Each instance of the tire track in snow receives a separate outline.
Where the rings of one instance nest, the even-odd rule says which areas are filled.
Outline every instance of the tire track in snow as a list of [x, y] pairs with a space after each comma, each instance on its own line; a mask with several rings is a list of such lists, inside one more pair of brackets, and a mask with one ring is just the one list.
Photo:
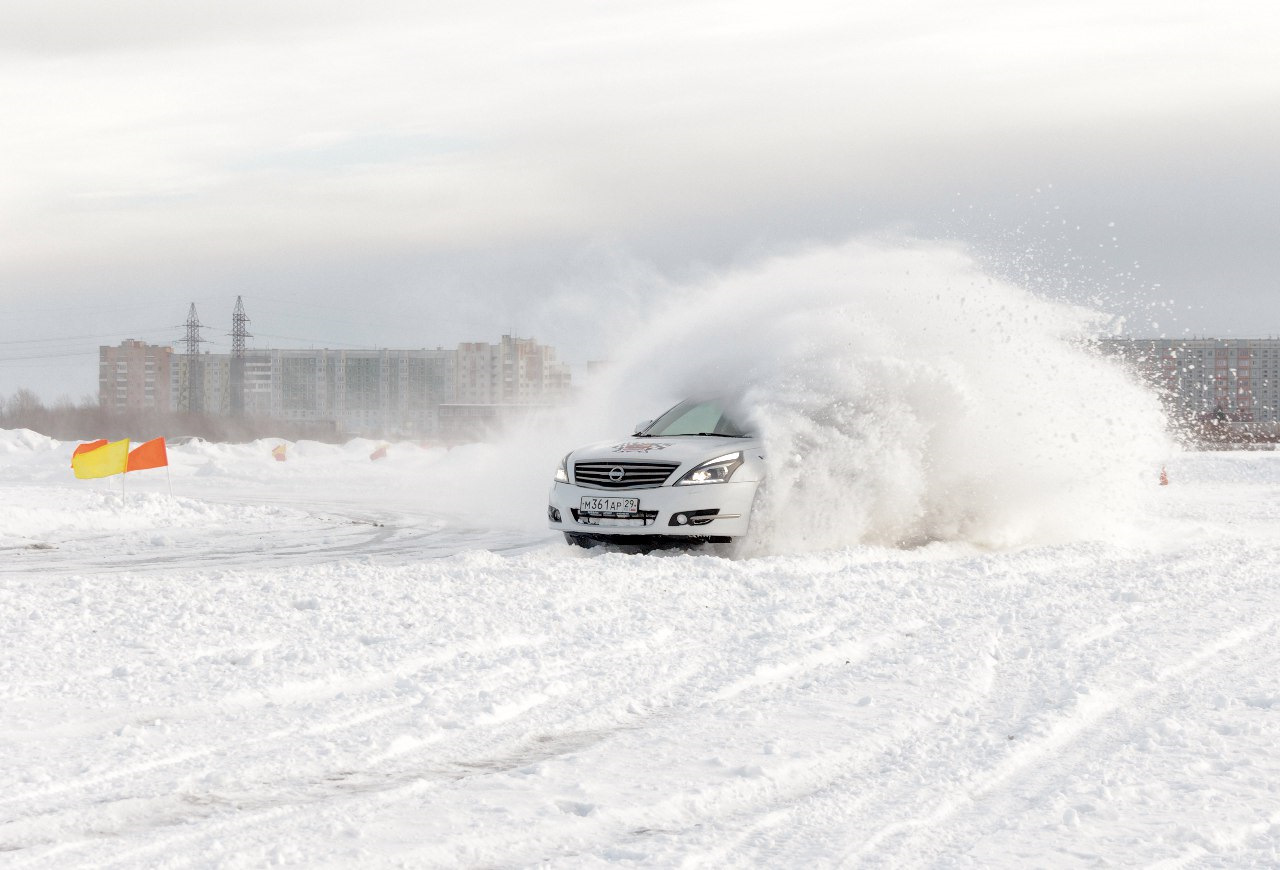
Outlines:
[[[303, 722], [253, 737], [241, 736], [218, 743], [206, 744], [200, 750], [178, 753], [74, 780], [58, 782], [31, 792], [0, 795], [0, 806], [22, 801], [56, 796], [117, 780], [134, 778], [139, 774], [180, 764], [203, 757], [222, 755], [231, 750], [308, 735], [365, 726], [376, 719], [415, 705], [417, 701], [397, 703], [345, 716], [339, 721]], [[470, 650], [482, 651], [479, 644], [469, 643], [431, 655], [410, 658], [391, 671], [366, 680], [328, 679], [313, 681], [313, 689], [281, 688], [280, 693], [305, 700], [327, 699], [357, 689], [368, 689], [387, 685], [427, 668], [446, 665]], [[172, 708], [159, 708], [165, 717], [173, 719], [197, 719], [231, 707], [239, 710], [259, 708], [279, 701], [270, 694], [255, 700], [238, 693], [239, 699], [215, 704], [201, 704]], [[524, 644], [513, 642], [485, 646], [484, 650], [498, 655]]]
[[[356, 769], [342, 768], [318, 771], [313, 776], [287, 780], [262, 781], [251, 792], [227, 797], [166, 794], [154, 789], [150, 794], [89, 797], [75, 792], [211, 756], [232, 753], [242, 756], [244, 746], [258, 746], [259, 755], [269, 756], [298, 738], [364, 727], [378, 719], [418, 705], [418, 700], [357, 712], [338, 721], [308, 721], [254, 738], [229, 741], [72, 782], [59, 783], [41, 790], [40, 797], [73, 795], [67, 814], [82, 814], [85, 803], [97, 808], [100, 813], [111, 814], [114, 806], [140, 801], [168, 801], [151, 813], [158, 828], [233, 811], [242, 822], [229, 819], [216, 825], [217, 830], [250, 828], [268, 818], [278, 818], [294, 803], [298, 813], [315, 813], [317, 804], [361, 793], [391, 792], [441, 784], [502, 771], [608, 738], [611, 729], [591, 727], [613, 696], [604, 693], [584, 712], [581, 697], [561, 702], [558, 724], [530, 738], [522, 717], [549, 699], [545, 696], [515, 702], [511, 707], [478, 712], [473, 720], [450, 733], [395, 746], [366, 760]], [[616, 659], [628, 657], [655, 642], [652, 638], [624, 643], [591, 656], [604, 671], [616, 667]], [[39, 863], [54, 854], [70, 861], [77, 852], [93, 849], [98, 864], [107, 841], [97, 837], [77, 842], [55, 844], [52, 852], [33, 859]], [[521, 683], [515, 667], [506, 666], [485, 674], [487, 681], [477, 684], [473, 670], [458, 684], [472, 690], [497, 687], [495, 681], [510, 679]], [[652, 689], [660, 695], [693, 678], [695, 672], [688, 668]], [[430, 751], [435, 755], [447, 750], [454, 761], [412, 764], [412, 757]], [[549, 674], [557, 678], [582, 664], [565, 660]], [[0, 803], [18, 803], [32, 798], [31, 794], [0, 796]], [[17, 841], [0, 827], [0, 841], [12, 849]], [[148, 827], [145, 813], [130, 824], [133, 829]], [[421, 671], [417, 660], [399, 670], [407, 673]], [[392, 683], [400, 674], [379, 676], [377, 683]], [[10, 827], [39, 817], [30, 814], [5, 827]], [[485, 651], [499, 658], [504, 649], [487, 647]], [[590, 687], [590, 675], [582, 677], [580, 688]], [[389, 770], [384, 763], [394, 759], [399, 762]], [[30, 843], [18, 847], [25, 850], [42, 844]], [[435, 657], [431, 664], [446, 664], [445, 660]], [[110, 821], [97, 826], [109, 831]], [[43, 815], [63, 812], [56, 808]]]
[[[861, 641], [824, 645], [782, 662], [777, 661], [778, 648], [756, 656], [749, 672], [739, 677], [723, 673], [689, 686], [696, 691], [681, 702], [643, 721], [642, 727], [619, 729], [610, 736], [629, 740], [625, 745], [610, 744], [611, 751], [633, 758], [638, 745], [676, 741], [697, 735], [700, 724], [728, 715], [739, 708], [767, 708], [779, 693], [786, 694], [817, 671], [852, 665], [875, 666], [878, 656], [910, 648], [922, 621], [910, 620]], [[664, 795], [656, 802], [597, 815], [592, 806], [574, 814], [572, 839], [581, 845], [573, 855], [599, 855], [588, 843], [611, 852], [635, 839], [651, 840], [667, 831], [713, 824], [713, 818], [753, 811], [778, 799], [780, 788], [770, 773], [731, 775], [711, 781], [701, 779]], [[527, 831], [485, 834], [486, 847], [494, 857], [488, 863], [507, 864], [538, 863], [557, 851], [548, 845], [557, 838], [535, 824]], [[840, 748], [801, 762], [784, 762], [786, 778], [810, 783], [827, 779], [833, 767], [868, 754], [866, 748], [844, 741]], [[604, 751], [598, 744], [582, 763], [593, 767], [592, 759]]]
[[[358, 795], [364, 800], [364, 812], [471, 777], [483, 777], [597, 745], [624, 731], [635, 731], [648, 721], [674, 715], [671, 709], [657, 707], [609, 728], [590, 727], [599, 721], [599, 709], [613, 698], [606, 693], [583, 712], [581, 698], [566, 707], [567, 714], [550, 728], [540, 721], [540, 735], [530, 741], [527, 724], [513, 716], [504, 742], [488, 737], [467, 753], [455, 745], [448, 753], [455, 761], [433, 763], [427, 767], [399, 764], [394, 770], [380, 769], [357, 771], [306, 784], [292, 783], [271, 784], [277, 793], [283, 791], [290, 806], [266, 805], [241, 798], [233, 808], [225, 802], [207, 805], [199, 832], [173, 832], [163, 837], [163, 843], [145, 844], [103, 860], [103, 843], [82, 844], [82, 848], [94, 848], [97, 866], [132, 863], [151, 855], [193, 851], [205, 853], [200, 844], [235, 831], [255, 830], [259, 825], [277, 823], [295, 813], [348, 813], [350, 808], [332, 803], [336, 799]], [[762, 692], [812, 671], [901, 640], [905, 631], [919, 627], [916, 620], [885, 635], [860, 642], [823, 646], [776, 670], [758, 666], [749, 676], [718, 678], [719, 688], [708, 688], [706, 668], [713, 673], [725, 663], [710, 658], [676, 675], [677, 679], [651, 687], [649, 695], [667, 696], [674, 685], [687, 687], [686, 697], [673, 703], [694, 711], [710, 697], [719, 705], [748, 691]], [[436, 757], [444, 752], [437, 741], [408, 748], [411, 756], [429, 748]], [[474, 745], [478, 730], [472, 725], [463, 734]], [[673, 658], [680, 659], [679, 649], [667, 649]], [[59, 850], [59, 854], [68, 859], [72, 854]], [[217, 818], [229, 810], [234, 816]]]
[[[648, 705], [651, 715], [661, 715], [674, 687], [687, 686], [673, 702], [693, 709], [736, 702], [741, 696], [766, 694], [809, 673], [863, 653], [860, 643], [833, 644], [809, 639], [807, 652], [788, 662], [794, 639], [756, 652], [750, 672], [744, 674], [742, 662], [713, 655], [714, 647], [701, 640], [680, 645], [644, 640], [588, 649], [588, 665], [607, 677], [598, 689], [558, 712], [556, 720], [534, 715], [540, 704], [527, 704], [508, 717], [496, 710], [485, 723], [478, 717], [440, 740], [399, 743], [364, 762], [373, 776], [352, 775], [332, 766], [294, 782], [260, 781], [236, 801], [274, 811], [272, 789], [283, 785], [288, 799], [313, 805], [360, 789], [369, 790], [371, 780], [381, 776], [389, 782], [443, 781], [505, 769], [514, 764], [589, 745], [573, 734], [591, 735], [590, 742], [608, 739], [609, 730], [598, 727], [598, 721], [611, 702], [619, 660], [662, 646], [661, 655], [678, 663], [684, 650], [703, 650], [692, 657], [694, 664], [665, 683], [650, 683], [632, 694], [659, 700]], [[34, 796], [47, 804], [50, 798], [90, 809], [85, 827], [111, 831], [114, 807], [135, 802], [174, 800], [157, 782], [162, 774], [169, 781], [209, 758], [228, 756], [242, 766], [259, 767], [257, 759], [275, 754], [300, 736], [362, 730], [415, 706], [412, 700], [334, 717], [330, 715], [270, 731], [202, 745], [197, 750], [144, 761], [46, 787]], [[213, 796], [174, 810], [171, 803], [129, 816], [132, 831], [147, 827], [148, 812], [161, 826], [194, 816], [211, 816], [227, 810], [230, 802]], [[581, 645], [572, 649], [573, 660], [561, 659], [554, 675], [581, 674], [587, 682]], [[218, 705], [170, 708], [170, 716], [204, 718], [217, 713]], [[293, 698], [268, 695], [256, 702], [240, 697], [234, 703], [241, 707], [260, 707], [270, 702], [297, 703], [296, 688], [287, 691]], [[447, 738], [450, 763], [435, 766], [414, 764], [413, 759], [426, 753], [439, 754]], [[356, 686], [385, 685], [406, 674], [404, 666], [391, 673], [384, 672]], [[356, 684], [326, 685], [304, 693], [308, 698], [329, 697]], [[521, 681], [509, 667], [490, 667], [490, 679]], [[526, 746], [531, 719], [536, 720], [541, 745]], [[33, 792], [6, 796], [11, 804], [31, 804]], [[100, 853], [104, 841], [98, 838], [79, 847]], [[898, 633], [919, 627], [919, 620], [892, 629]], [[424, 665], [423, 660], [409, 661], [409, 672]], [[476, 669], [472, 666], [467, 676], [473, 688]], [[585, 701], [585, 714], [575, 716]]]
[[[25, 558], [0, 560], [0, 575], [26, 576], [36, 570], [49, 575], [138, 573], [143, 576], [180, 567], [185, 570], [278, 568], [329, 563], [347, 558], [380, 558], [404, 562], [453, 556], [462, 551], [479, 550], [512, 555], [545, 545], [545, 535], [516, 541], [485, 528], [458, 526], [435, 514], [373, 509], [362, 506], [333, 503], [300, 510], [290, 525], [251, 535], [240, 532], [212, 534], [206, 529], [175, 528], [163, 530], [164, 546], [138, 545], [133, 552], [122, 552], [117, 532], [83, 536], [58, 543], [43, 543], [16, 548]], [[238, 501], [210, 499], [211, 503], [261, 505], [264, 499]]]
[[[1276, 624], [1276, 619], [1269, 619], [1238, 628], [1203, 645], [1182, 662], [1162, 667], [1151, 681], [1131, 689], [1118, 688], [1090, 691], [1085, 704], [1051, 722], [1044, 735], [1020, 745], [992, 767], [978, 771], [944, 790], [932, 808], [912, 817], [888, 824], [873, 833], [859, 846], [846, 854], [847, 859], [865, 860], [874, 855], [893, 861], [911, 863], [925, 859], [926, 855], [936, 857], [942, 824], [959, 812], [1012, 780], [1025, 775], [1045, 759], [1061, 753], [1064, 748], [1080, 740], [1083, 734], [1122, 711], [1131, 716], [1135, 710], [1152, 708], [1162, 698], [1177, 692], [1187, 678], [1222, 662], [1222, 654], [1270, 633]], [[933, 841], [925, 847], [920, 841], [926, 838]]]
[[[859, 640], [833, 644], [782, 662], [771, 661], [758, 663], [751, 673], [735, 680], [710, 694], [708, 700], [712, 702], [722, 702], [734, 699], [748, 690], [764, 690], [776, 684], [787, 682], [820, 668], [835, 664], [843, 660], [847, 663], [864, 658], [874, 648], [891, 644], [895, 640], [894, 633], [885, 633], [867, 640]], [[894, 628], [895, 634], [921, 628], [925, 624], [920, 620], [914, 620]]]
[[[557, 718], [549, 718], [544, 705], [529, 705], [500, 721], [482, 723], [478, 717], [462, 727], [460, 739], [450, 745], [445, 765], [416, 765], [413, 760], [426, 752], [440, 755], [439, 741], [394, 746], [361, 770], [329, 769], [320, 776], [308, 776], [292, 782], [260, 782], [231, 799], [216, 797], [187, 810], [188, 814], [204, 818], [199, 827], [219, 831], [250, 831], [264, 812], [274, 824], [297, 813], [346, 813], [351, 805], [339, 799], [382, 794], [372, 805], [388, 805], [404, 795], [422, 793], [461, 779], [487, 776], [535, 758], [554, 758], [559, 753], [594, 747], [629, 729], [591, 727], [613, 697], [608, 693], [618, 685], [616, 660], [647, 648], [644, 643], [621, 651], [590, 649], [606, 677], [602, 693], [591, 694], [587, 713], [574, 719], [576, 709], [557, 708]], [[870, 642], [877, 657], [900, 645], [924, 648], [924, 637], [908, 642], [906, 634], [921, 627], [920, 619], [898, 624], [879, 639], [832, 644], [807, 630], [798, 638], [783, 631], [764, 640], [782, 639], [762, 647], [754, 635], [738, 640], [746, 646], [747, 656], [736, 656], [719, 646], [724, 637], [684, 643], [684, 650], [701, 650], [678, 684], [688, 687], [674, 702], [675, 711], [655, 709], [637, 721], [647, 722], [670, 715], [668, 731], [705, 722], [707, 715], [722, 716], [726, 710], [765, 702], [776, 707], [772, 697], [814, 672], [868, 654], [864, 646]], [[750, 782], [735, 781], [706, 792], [713, 812], [741, 813], [776, 802], [777, 789], [765, 778]], [[833, 766], [862, 763], [859, 749], [822, 755], [806, 765], [793, 765], [786, 773], [790, 783], [807, 788], [830, 779]], [[636, 827], [681, 823], [689, 818], [686, 794], [637, 815]], [[217, 836], [165, 830], [162, 838], [191, 835], [195, 844], [207, 844]], [[670, 662], [684, 658], [680, 648], [664, 648], [659, 652]], [[650, 684], [639, 695], [664, 696], [670, 691]], [[176, 817], [167, 807], [154, 815], [160, 825]], [[581, 662], [561, 658], [559, 667], [581, 672]], [[101, 856], [104, 840], [82, 845]], [[528, 744], [529, 733], [539, 733], [543, 747]], [[977, 632], [979, 646], [989, 645], [985, 628]], [[206, 849], [183, 846], [183, 851], [203, 855]], [[127, 848], [124, 842], [110, 841], [112, 848]], [[371, 721], [346, 723], [351, 730]], [[133, 827], [146, 829], [144, 816]], [[577, 644], [571, 651], [577, 657], [583, 649]], [[660, 642], [646, 644], [654, 653]]]
[[[135, 817], [131, 828], [147, 827], [145, 819], [153, 816], [160, 827], [174, 823], [170, 819], [207, 816], [231, 806], [276, 805], [277, 799], [244, 794], [232, 801], [211, 795], [202, 797], [173, 792], [156, 783], [154, 774], [163, 773], [167, 782], [209, 758], [234, 757], [242, 765], [249, 760], [254, 768], [261, 765], [256, 759], [272, 759], [302, 739], [348, 730], [365, 729], [374, 722], [418, 705], [418, 699], [345, 713], [337, 721], [331, 716], [319, 722], [312, 717], [263, 734], [204, 744], [197, 750], [182, 752], [43, 787], [37, 791], [0, 796], [0, 805], [38, 802], [36, 807], [13, 807], [14, 819], [0, 827], [0, 842], [11, 851], [23, 838], [15, 835], [15, 829], [49, 826], [60, 817], [83, 817], [86, 805], [105, 818], [101, 822], [85, 821], [82, 827], [107, 831], [117, 827], [110, 819], [118, 807], [158, 801], [157, 810]], [[440, 654], [409, 660], [394, 672], [381, 674], [371, 681], [345, 681], [336, 686], [326, 685], [323, 695], [331, 697], [358, 686], [385, 685], [430, 666], [444, 666], [464, 652], [482, 652], [498, 659], [522, 642], [479, 645], [473, 641]], [[346, 777], [341, 770], [317, 770], [309, 781], [324, 795], [336, 795], [329, 785]], [[290, 782], [274, 779], [257, 783], [264, 793], [290, 788]], [[183, 709], [184, 714], [218, 715], [224, 704]], [[485, 674], [488, 681], [512, 678], [512, 668], [505, 665]], [[462, 736], [484, 727], [478, 721], [459, 731]], [[467, 686], [484, 688], [487, 682], [475, 683], [473, 674]], [[101, 849], [101, 845], [86, 841], [81, 848]], [[418, 751], [429, 749], [429, 741], [424, 741]], [[48, 806], [51, 798], [59, 798], [57, 805]], [[245, 754], [245, 748], [253, 748], [254, 754]], [[29, 842], [20, 848], [41, 845]], [[270, 701], [263, 698], [258, 707]]]
[[[909, 710], [890, 701], [871, 708], [872, 718], [852, 732], [838, 722], [832, 727], [846, 738], [834, 742], [835, 748], [814, 752], [810, 757], [763, 770], [764, 775], [746, 787], [740, 780], [724, 784], [717, 804], [715, 790], [700, 786], [697, 794], [711, 804], [705, 818], [691, 819], [677, 810], [689, 795], [675, 795], [664, 802], [666, 808], [647, 808], [634, 813], [640, 837], [648, 839], [664, 827], [673, 834], [694, 825], [707, 831], [698, 850], [690, 849], [687, 841], [681, 853], [681, 866], [718, 868], [728, 866], [785, 866], [799, 859], [750, 848], [752, 841], [767, 840], [774, 829], [793, 830], [796, 802], [812, 801], [847, 779], [873, 767], [899, 751], [899, 747], [935, 726], [938, 706], [950, 708], [990, 693], [994, 685], [994, 659], [977, 655], [959, 675], [938, 667], [920, 678], [920, 690], [926, 688], [931, 702], [928, 708]], [[882, 656], [892, 651], [909, 661], [926, 651], [931, 641], [926, 622], [915, 620], [897, 626], [904, 633], [897, 644], [876, 646], [880, 657], [871, 657], [862, 662], [869, 683], [888, 664]], [[994, 641], [990, 624], [955, 625], [964, 640], [951, 639], [953, 645], [979, 650], [989, 649]], [[875, 797], [866, 791], [851, 799], [860, 807], [871, 803]], [[892, 716], [895, 727], [888, 731], [876, 723], [884, 716]], [[851, 798], [842, 790], [839, 801], [847, 809]], [[775, 705], [768, 713], [780, 716], [787, 707]], [[891, 739], [871, 742], [860, 738], [887, 735]]]
[[[1222, 730], [1207, 721], [1185, 731], [1178, 719], [1212, 696], [1214, 709], [1228, 712], [1232, 707], [1225, 695], [1260, 681], [1274, 685], [1280, 669], [1280, 641], [1275, 632], [1276, 620], [1233, 630], [1191, 654], [1185, 661], [1158, 669], [1139, 689], [1150, 702], [1131, 706], [1122, 702], [1105, 721], [1101, 744], [1078, 741], [1054, 759], [1052, 765], [1027, 771], [1017, 793], [999, 794], [999, 803], [1012, 809], [1016, 800], [1040, 807], [1066, 802], [1066, 811], [1060, 810], [1062, 828], [1088, 827], [1098, 836], [1098, 830], [1123, 818], [1178, 817], [1197, 805], [1192, 795], [1180, 795], [1171, 780], [1183, 777], [1188, 769], [1211, 766], [1223, 735], [1237, 735], [1242, 730], [1233, 724]], [[1274, 864], [1274, 848], [1267, 848], [1258, 859], [1234, 855], [1231, 850], [1247, 848], [1249, 841], [1268, 834], [1275, 843], [1272, 825], [1280, 823], [1280, 811], [1271, 813], [1268, 821], [1259, 821], [1254, 810], [1237, 804], [1234, 818], [1227, 818], [1228, 805], [1218, 807], [1219, 818], [1207, 828], [1176, 826], [1178, 835], [1199, 841], [1183, 846], [1163, 829], [1150, 839], [1161, 842], [1160, 850], [1180, 849], [1180, 856], [1155, 861], [1156, 854], [1142, 858], [1153, 866], [1192, 866], [1210, 854], [1214, 862]], [[1141, 795], [1127, 813], [1117, 810], [1136, 795], [1093, 791], [1082, 804], [1077, 789], [1074, 806], [1066, 783], [1092, 779], [1105, 784], [1112, 763], [1138, 746], [1142, 762], [1123, 764], [1138, 781], [1168, 783], [1170, 805], [1154, 806]], [[1266, 780], [1254, 786], [1272, 795], [1275, 769], [1255, 768], [1259, 754], [1247, 744], [1235, 747], [1236, 756], [1245, 755], [1244, 766]], [[1243, 784], [1226, 774], [1199, 782], [1196, 798], [1208, 794], [1237, 792]], [[971, 828], [958, 830], [952, 839], [973, 839]], [[1263, 707], [1270, 709], [1274, 693], [1265, 697]], [[1253, 741], [1267, 743], [1266, 737], [1252, 737]], [[1131, 830], [1133, 823], [1117, 822]]]
[[[791, 863], [813, 846], [813, 837], [831, 837], [833, 830], [862, 841], [845, 849], [846, 862], [890, 861], [894, 866], [927, 864], [941, 853], [930, 848], [942, 837], [945, 821], [985, 797], [983, 818], [999, 820], [1003, 814], [990, 812], [989, 797], [1005, 784], [1035, 773], [1036, 765], [1077, 743], [1088, 730], [1144, 698], [1161, 698], [1177, 692], [1191, 675], [1231, 666], [1221, 660], [1224, 653], [1238, 651], [1259, 637], [1269, 637], [1275, 621], [1268, 620], [1231, 630], [1201, 646], [1183, 660], [1152, 673], [1150, 681], [1137, 689], [1091, 692], [1088, 704], [1044, 724], [1044, 736], [1011, 752], [1003, 749], [993, 765], [981, 758], [947, 757], [954, 735], [938, 746], [917, 744], [920, 737], [934, 732], [936, 742], [952, 731], [936, 718], [957, 696], [941, 695], [942, 706], [899, 710], [895, 717], [896, 742], [837, 766], [831, 775], [779, 786], [773, 805], [737, 821], [722, 820], [691, 844], [686, 838], [682, 854], [684, 866], [734, 866]], [[980, 666], [971, 671], [972, 700], [985, 700], [985, 708], [1018, 699], [1007, 691], [1026, 679], [1012, 672]], [[1122, 615], [1113, 615], [1093, 629], [1068, 636], [1065, 648], [1076, 650], [1126, 631], [1136, 634], [1136, 644], [1143, 644], [1143, 628], [1133, 617], [1147, 606], [1137, 601]], [[933, 754], [960, 768], [979, 768], [954, 784], [932, 787], [925, 753]], [[879, 808], [910, 805], [912, 796], [943, 793], [910, 818], [875, 827]], [[975, 730], [998, 718], [979, 711], [968, 729]], [[981, 733], [977, 741], [969, 738], [969, 754], [982, 750]], [[962, 646], [951, 639], [946, 646], [954, 651]], [[1110, 660], [1109, 651], [1102, 652], [1104, 662]], [[910, 854], [913, 843], [919, 854]]]
[[[716, 673], [716, 678], [689, 685], [696, 692], [630, 727], [613, 730], [611, 737], [627, 736], [644, 743], [662, 739], [664, 735], [688, 734], [715, 709], [717, 716], [730, 707], [745, 703], [754, 706], [785, 687], [814, 673], [842, 663], [854, 665], [898, 647], [911, 638], [923, 621], [911, 620], [863, 640], [826, 645], [779, 663], [776, 648], [759, 657], [751, 672], [739, 678]], [[764, 777], [745, 779], [736, 777], [717, 784], [698, 782], [693, 793], [681, 790], [663, 797], [658, 803], [597, 817], [592, 806], [562, 810], [575, 814], [573, 840], [616, 844], [620, 833], [635, 832], [629, 836], [646, 837], [687, 823], [691, 804], [714, 807], [719, 811], [735, 812], [775, 796], [776, 786]], [[495, 856], [490, 863], [507, 864], [539, 863], [547, 858], [531, 858], [557, 838], [534, 826], [531, 830], [486, 836], [486, 844]], [[834, 760], [829, 754], [803, 765], [805, 775], [823, 777]], [[584, 843], [572, 855], [593, 854]], [[859, 750], [847, 747], [840, 755], [856, 754]], [[578, 748], [602, 749], [596, 742]]]

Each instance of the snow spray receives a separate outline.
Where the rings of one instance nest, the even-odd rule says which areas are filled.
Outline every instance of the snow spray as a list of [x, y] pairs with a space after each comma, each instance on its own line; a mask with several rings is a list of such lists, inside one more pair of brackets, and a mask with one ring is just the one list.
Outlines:
[[757, 267], [674, 290], [621, 345], [607, 376], [592, 389], [586, 403], [625, 427], [687, 395], [723, 392], [740, 397], [742, 411], [765, 440], [770, 474], [756, 507], [749, 553], [866, 545], [915, 546], [935, 541], [961, 541], [984, 547], [1006, 547], [1103, 535], [1134, 506], [1171, 448], [1157, 399], [1089, 347], [1089, 339], [1110, 318], [1079, 307], [1053, 302], [985, 274], [962, 248], [939, 243], [859, 241], [776, 258]]

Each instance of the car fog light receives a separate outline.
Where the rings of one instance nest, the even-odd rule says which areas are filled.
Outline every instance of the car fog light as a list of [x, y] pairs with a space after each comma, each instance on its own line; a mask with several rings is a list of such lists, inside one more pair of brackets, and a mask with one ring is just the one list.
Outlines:
[[561, 522], [561, 513], [555, 506], [548, 506], [548, 516], [551, 522], [555, 522], [557, 523]]
[[682, 514], [676, 514], [674, 518], [675, 522], [680, 525], [684, 525], [689, 521], [685, 514], [681, 513]]

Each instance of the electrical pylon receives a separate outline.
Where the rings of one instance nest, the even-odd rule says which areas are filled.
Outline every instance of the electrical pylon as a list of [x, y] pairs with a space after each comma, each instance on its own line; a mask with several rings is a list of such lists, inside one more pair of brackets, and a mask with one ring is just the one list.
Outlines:
[[245, 312], [241, 296], [237, 296], [232, 318], [232, 352], [230, 374], [230, 409], [233, 417], [244, 417], [244, 399], [245, 339], [252, 336], [247, 330], [249, 319]]
[[179, 408], [192, 413], [200, 413], [204, 412], [203, 367], [200, 352], [200, 346], [204, 341], [200, 331], [203, 327], [199, 320], [195, 303], [191, 303], [186, 324], [186, 336], [184, 340], [186, 347], [186, 368], [185, 377], [181, 384], [181, 394], [179, 398]]

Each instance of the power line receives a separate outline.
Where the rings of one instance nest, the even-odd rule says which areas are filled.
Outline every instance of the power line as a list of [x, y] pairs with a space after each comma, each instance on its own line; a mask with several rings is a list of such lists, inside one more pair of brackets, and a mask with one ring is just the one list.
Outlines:
[[38, 360], [59, 359], [88, 356], [99, 356], [99, 350], [93, 350], [91, 351], [75, 351], [56, 353], [52, 353], [12, 357], [0, 357], [0, 364], [18, 362], [26, 362]]
[[[108, 339], [116, 337], [122, 333], [118, 331], [108, 334], [71, 336], [59, 337], [5, 340], [0, 341], [0, 345], [33, 344], [66, 341], [93, 340]], [[174, 326], [162, 326], [136, 331], [135, 334], [152, 334], [170, 330]]]

